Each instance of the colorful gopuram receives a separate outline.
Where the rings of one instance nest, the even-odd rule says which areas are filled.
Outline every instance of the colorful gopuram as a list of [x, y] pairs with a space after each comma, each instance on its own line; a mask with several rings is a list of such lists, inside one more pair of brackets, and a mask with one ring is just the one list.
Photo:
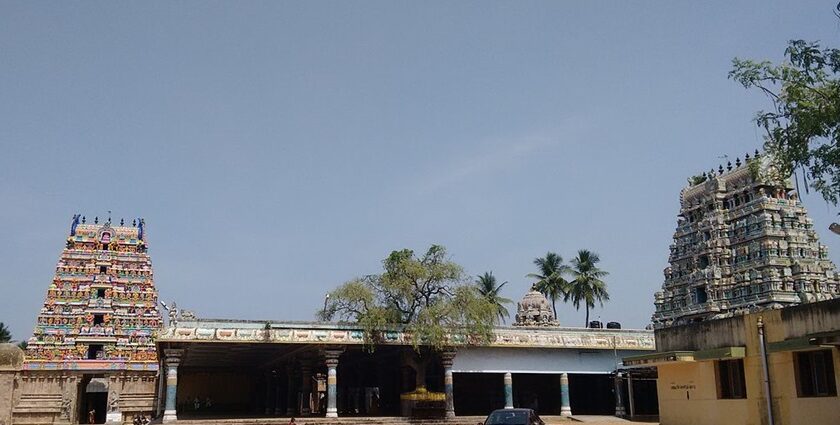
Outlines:
[[737, 159], [734, 166], [730, 164], [692, 178], [689, 186], [681, 191], [680, 200], [681, 206], [673, 243], [670, 247], [669, 267], [664, 270], [665, 280], [661, 291], [655, 294], [655, 312], [652, 319], [657, 328], [742, 314], [768, 308], [774, 309], [796, 304], [830, 299], [838, 296], [838, 276], [834, 265], [828, 258], [827, 248], [820, 243], [812, 222], [789, 178], [779, 179], [778, 173], [767, 159], [756, 152], [753, 158], [746, 156], [744, 163]]
[[68, 367], [79, 369], [78, 361], [85, 360], [84, 369], [122, 369], [127, 368], [145, 370], [158, 363], [152, 334], [163, 325], [157, 305], [157, 292], [154, 285], [151, 261], [147, 253], [142, 220], [135, 220], [134, 226], [112, 226], [110, 222], [99, 224], [86, 224], [78, 214], [74, 219], [65, 249], [61, 253], [54, 279], [48, 288], [45, 302], [39, 314], [33, 337], [28, 341], [27, 354], [28, 369]]
[[147, 251], [144, 221], [136, 218], [129, 226], [122, 220], [114, 226], [109, 218], [100, 223], [98, 217], [91, 223], [79, 215], [75, 215], [53, 279], [48, 288], [46, 298], [26, 350], [23, 381], [22, 403], [17, 404], [15, 417], [24, 420], [44, 420], [51, 415], [72, 423], [87, 422], [92, 414], [98, 423], [105, 420], [121, 421], [123, 412], [150, 412], [153, 408], [158, 361], [153, 335], [162, 327], [162, 319], [157, 306], [158, 296], [154, 283], [151, 261]]

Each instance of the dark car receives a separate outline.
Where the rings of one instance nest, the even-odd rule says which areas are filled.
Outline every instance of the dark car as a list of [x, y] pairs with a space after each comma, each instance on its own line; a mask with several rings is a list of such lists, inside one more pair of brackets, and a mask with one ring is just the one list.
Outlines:
[[533, 409], [517, 408], [515, 409], [499, 409], [494, 411], [488, 416], [483, 425], [545, 425]]

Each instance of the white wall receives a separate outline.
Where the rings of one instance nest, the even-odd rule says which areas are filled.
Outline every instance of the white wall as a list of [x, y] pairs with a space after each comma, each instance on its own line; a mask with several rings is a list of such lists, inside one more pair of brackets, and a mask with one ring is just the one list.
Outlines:
[[[615, 370], [616, 358], [613, 350], [558, 349], [538, 348], [510, 348], [469, 347], [459, 349], [454, 359], [453, 372], [460, 373], [544, 373], [549, 374], [564, 373], [609, 373]], [[620, 366], [621, 358], [633, 355], [649, 353], [646, 351], [617, 350], [617, 360]]]

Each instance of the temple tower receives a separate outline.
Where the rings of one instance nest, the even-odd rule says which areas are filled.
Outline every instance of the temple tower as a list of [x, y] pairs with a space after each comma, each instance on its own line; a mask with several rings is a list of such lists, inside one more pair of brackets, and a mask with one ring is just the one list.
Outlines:
[[527, 292], [521, 301], [517, 303], [517, 312], [513, 326], [558, 326], [559, 324], [556, 319], [548, 299], [533, 286], [532, 286], [529, 292]]
[[52, 281], [49, 285], [45, 301], [39, 313], [33, 335], [29, 340], [24, 365], [24, 392], [15, 409], [14, 416], [20, 420], [43, 420], [50, 409], [57, 413], [53, 420], [87, 423], [91, 417], [97, 423], [121, 421], [135, 413], [150, 414], [153, 410], [158, 362], [154, 340], [155, 333], [162, 325], [150, 258], [147, 253], [145, 223], [139, 218], [127, 226], [122, 219], [119, 225], [112, 225], [110, 218], [101, 223], [97, 217], [91, 225], [83, 216], [75, 215]]
[[735, 163], [691, 178], [689, 187], [682, 189], [680, 197], [681, 207], [674, 235], [662, 290], [655, 294], [655, 312], [652, 318], [656, 328], [729, 316], [767, 308], [780, 308], [790, 305], [838, 297], [838, 277], [834, 265], [828, 258], [827, 248], [819, 243], [813, 224], [789, 179], [780, 177], [768, 159], [757, 154], [752, 159], [747, 155], [744, 164], [738, 159]]

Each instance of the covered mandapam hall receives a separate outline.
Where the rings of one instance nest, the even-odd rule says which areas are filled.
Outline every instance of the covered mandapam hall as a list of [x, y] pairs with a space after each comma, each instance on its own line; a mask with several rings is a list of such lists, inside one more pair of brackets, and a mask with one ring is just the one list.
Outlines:
[[[461, 416], [486, 415], [490, 410], [507, 407], [530, 407], [543, 415], [614, 414], [618, 404], [626, 403], [628, 396], [615, 397], [617, 387], [620, 394], [626, 392], [614, 377], [618, 358], [654, 351], [653, 333], [649, 331], [637, 330], [542, 327], [497, 327], [495, 340], [486, 346], [453, 346], [451, 350], [418, 356], [408, 336], [399, 331], [386, 332], [381, 341], [372, 347], [365, 345], [362, 331], [354, 326], [332, 323], [278, 322], [194, 319], [163, 330], [156, 340], [163, 376], [158, 389], [159, 409], [165, 420], [252, 417], [292, 417]], [[635, 396], [644, 403], [645, 394]]]

